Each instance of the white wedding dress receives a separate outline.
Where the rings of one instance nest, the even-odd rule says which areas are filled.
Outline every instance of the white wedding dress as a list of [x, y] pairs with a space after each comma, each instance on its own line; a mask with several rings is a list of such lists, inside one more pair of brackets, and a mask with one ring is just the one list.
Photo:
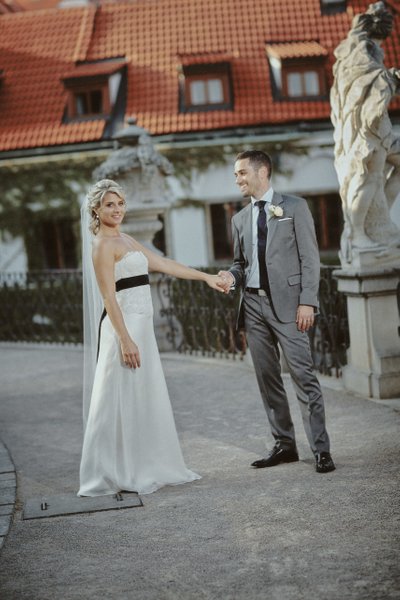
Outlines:
[[[165, 485], [175, 485], [200, 479], [200, 476], [186, 468], [181, 451], [153, 327], [153, 311], [150, 286], [145, 285], [123, 290], [116, 293], [126, 326], [140, 353], [142, 367], [131, 370], [122, 363], [119, 341], [107, 315], [102, 323], [100, 347], [83, 446], [80, 474], [79, 496], [97, 496], [111, 494], [124, 490], [145, 494], [153, 492]], [[130, 251], [115, 265], [115, 280], [149, 273], [147, 259], [142, 252]]]

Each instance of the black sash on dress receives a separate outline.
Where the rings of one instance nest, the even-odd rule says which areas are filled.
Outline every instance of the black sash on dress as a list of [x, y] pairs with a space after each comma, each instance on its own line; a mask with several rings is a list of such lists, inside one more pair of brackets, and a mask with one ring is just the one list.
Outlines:
[[[149, 275], [147, 274], [140, 275], [126, 278], [118, 279], [120, 280], [116, 281], [115, 286], [116, 292], [118, 292], [125, 289], [132, 288], [149, 284]], [[100, 319], [98, 331], [98, 340], [97, 353], [96, 362], [98, 359], [100, 344], [101, 326], [104, 319], [107, 313], [105, 307]]]

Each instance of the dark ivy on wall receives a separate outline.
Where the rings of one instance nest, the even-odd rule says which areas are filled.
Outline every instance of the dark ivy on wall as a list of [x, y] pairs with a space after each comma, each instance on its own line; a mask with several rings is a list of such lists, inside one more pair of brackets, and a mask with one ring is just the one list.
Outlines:
[[0, 188], [1, 199], [0, 214], [0, 230], [3, 235], [8, 233], [13, 237], [22, 235], [28, 259], [28, 270], [75, 268], [79, 267], [80, 243], [79, 221], [80, 221], [79, 195], [86, 191], [93, 169], [100, 163], [99, 159], [87, 158], [81, 162], [66, 161], [61, 163], [39, 161], [23, 167], [1, 167]]

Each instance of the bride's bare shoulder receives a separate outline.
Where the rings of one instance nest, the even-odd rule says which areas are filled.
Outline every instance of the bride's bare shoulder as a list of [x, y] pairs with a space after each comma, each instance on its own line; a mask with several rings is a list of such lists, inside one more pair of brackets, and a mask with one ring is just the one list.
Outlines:
[[121, 233], [121, 237], [123, 238], [124, 242], [135, 248], [139, 246], [138, 242], [131, 236], [125, 233]]
[[116, 239], [109, 237], [100, 237], [93, 240], [92, 249], [93, 255], [106, 255], [110, 254], [114, 255], [118, 254], [119, 246], [118, 242]]

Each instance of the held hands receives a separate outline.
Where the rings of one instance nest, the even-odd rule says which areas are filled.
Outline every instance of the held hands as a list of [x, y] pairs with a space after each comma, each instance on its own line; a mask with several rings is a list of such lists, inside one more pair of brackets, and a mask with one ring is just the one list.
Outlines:
[[222, 279], [219, 275], [211, 275], [207, 274], [207, 276], [205, 280], [206, 282], [211, 288], [220, 292], [224, 292], [225, 291], [224, 287], [224, 283]]
[[314, 307], [306, 305], [299, 305], [297, 310], [296, 321], [298, 330], [302, 332], [306, 332], [311, 328], [314, 323], [315, 316], [314, 315]]
[[120, 343], [122, 358], [124, 363], [128, 368], [132, 368], [136, 369], [136, 368], [141, 366], [140, 355], [139, 350], [136, 344], [129, 338], [126, 340], [121, 340]]
[[218, 275], [221, 279], [223, 285], [221, 287], [222, 291], [227, 294], [230, 292], [231, 287], [235, 284], [235, 280], [232, 274], [228, 271], [219, 271]]

